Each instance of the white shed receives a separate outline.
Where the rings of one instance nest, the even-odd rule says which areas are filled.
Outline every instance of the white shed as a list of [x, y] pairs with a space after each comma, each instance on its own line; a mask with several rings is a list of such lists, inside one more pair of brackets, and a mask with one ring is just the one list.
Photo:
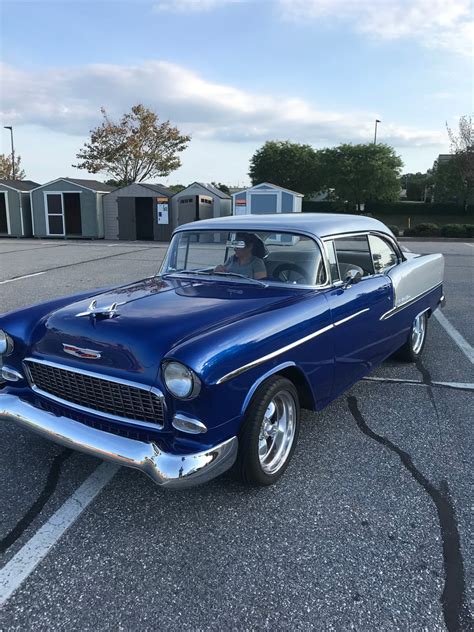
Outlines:
[[237, 192], [232, 194], [234, 215], [254, 214], [290, 213], [302, 211], [302, 206], [303, 194], [269, 183], [264, 182], [242, 191]]
[[208, 183], [194, 182], [171, 198], [171, 218], [173, 226], [177, 226], [200, 219], [206, 219], [218, 217], [228, 216], [232, 214], [232, 201], [230, 196]]

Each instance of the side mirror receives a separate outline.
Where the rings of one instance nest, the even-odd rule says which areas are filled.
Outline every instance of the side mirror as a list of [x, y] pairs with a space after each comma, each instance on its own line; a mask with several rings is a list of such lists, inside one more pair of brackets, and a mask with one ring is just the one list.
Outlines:
[[362, 277], [360, 270], [353, 269], [349, 269], [346, 276], [344, 280], [344, 286], [343, 284], [344, 289], [348, 288], [349, 286], [357, 283], [361, 281]]

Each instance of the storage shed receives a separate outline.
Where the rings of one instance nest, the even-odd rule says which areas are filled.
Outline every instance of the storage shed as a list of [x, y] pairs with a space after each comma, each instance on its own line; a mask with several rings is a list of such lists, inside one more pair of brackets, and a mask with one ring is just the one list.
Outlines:
[[302, 206], [303, 194], [266, 182], [254, 186], [248, 189], [241, 191], [232, 194], [234, 215], [255, 214], [290, 213], [302, 211]]
[[77, 238], [84, 238], [95, 239], [104, 237], [103, 196], [114, 188], [93, 179], [60, 178], [33, 189], [30, 191], [33, 226], [33, 233], [34, 237]]
[[136, 183], [131, 184], [114, 190], [103, 198], [104, 209], [105, 239], [142, 240], [148, 240], [169, 241], [173, 228], [169, 212], [169, 202], [173, 192], [161, 184]]
[[28, 180], [0, 180], [0, 236], [23, 237], [28, 237], [32, 236], [32, 227], [30, 203], [30, 197], [29, 192], [33, 189], [39, 186], [39, 184]]
[[194, 182], [183, 190], [173, 196], [171, 203], [171, 220], [174, 227], [190, 222], [202, 219], [227, 216], [232, 214], [232, 208], [231, 197], [227, 194], [208, 183]]

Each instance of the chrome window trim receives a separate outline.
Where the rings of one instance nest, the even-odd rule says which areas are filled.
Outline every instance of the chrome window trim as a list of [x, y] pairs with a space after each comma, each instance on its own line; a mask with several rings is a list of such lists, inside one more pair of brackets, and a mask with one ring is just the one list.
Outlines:
[[[408, 307], [412, 305], [417, 301], [429, 294], [429, 293], [442, 286], [442, 283], [438, 283], [427, 290], [408, 300], [392, 308], [383, 314], [380, 318], [380, 320], [385, 320], [391, 317], [397, 313]], [[427, 308], [425, 311], [431, 308]]]
[[163, 416], [166, 420], [166, 408], [164, 395], [160, 390], [154, 387], [146, 387], [142, 384], [86, 370], [82, 370], [58, 363], [31, 357], [27, 357], [23, 359], [22, 363], [29, 386], [34, 392], [51, 400], [79, 411], [91, 414], [105, 419], [112, 420], [152, 429], [159, 430], [164, 428], [164, 424], [158, 422], [155, 424], [148, 422], [135, 420], [107, 413], [91, 408], [83, 406], [61, 398], [42, 390], [35, 385], [30, 371], [27, 362], [37, 363], [72, 372], [89, 376], [142, 390], [148, 393], [152, 393], [160, 399], [163, 409]]
[[386, 239], [393, 245], [399, 258], [400, 262], [405, 260], [402, 250], [395, 237], [384, 232], [371, 229], [372, 230], [341, 233], [329, 235], [325, 235], [322, 239], [324, 240], [329, 239], [345, 238], [346, 237], [366, 235], [372, 234]]
[[363, 313], [367, 312], [371, 308], [365, 308], [345, 318], [330, 324], [324, 327], [277, 350], [259, 358], [236, 369], [223, 376], [216, 381], [217, 386], [245, 372], [294, 348], [338, 326], [347, 322]]
[[[271, 281], [271, 287], [291, 287], [297, 289], [310, 289], [314, 290], [325, 289], [331, 286], [330, 271], [322, 238], [302, 230], [286, 230], [273, 229], [269, 230], [259, 229], [248, 229], [257, 232], [274, 232], [280, 234], [300, 235], [312, 239], [317, 245], [320, 251], [322, 261], [324, 266], [326, 281], [324, 284], [294, 284], [280, 283], [275, 281]], [[167, 251], [157, 274], [159, 276], [163, 275], [164, 270], [168, 263], [170, 248], [173, 238], [179, 234], [185, 234], [189, 232], [239, 232], [243, 229], [212, 229], [208, 228], [192, 229], [187, 229], [181, 230], [178, 228], [172, 235]]]

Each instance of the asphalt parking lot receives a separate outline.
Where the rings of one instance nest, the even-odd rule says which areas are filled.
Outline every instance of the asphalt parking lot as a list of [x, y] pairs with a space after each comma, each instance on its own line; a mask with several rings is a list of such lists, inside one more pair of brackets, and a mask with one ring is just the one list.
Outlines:
[[[445, 292], [447, 303], [440, 320], [431, 318], [423, 360], [415, 366], [389, 361], [319, 414], [305, 411], [297, 452], [285, 476], [271, 489], [248, 489], [224, 476], [204, 486], [176, 493], [162, 491], [142, 475], [64, 449], [14, 426], [0, 425], [0, 594], [20, 562], [26, 569], [67, 507], [77, 517], [57, 542], [11, 591], [0, 612], [0, 630], [136, 630], [272, 629], [283, 630], [470, 630], [474, 608], [473, 454], [474, 388], [473, 360], [474, 243], [404, 241], [402, 245], [415, 252], [444, 252], [446, 259]], [[164, 256], [165, 245], [148, 243], [5, 240], [0, 240], [0, 313], [83, 289], [119, 284], [154, 274]]]

